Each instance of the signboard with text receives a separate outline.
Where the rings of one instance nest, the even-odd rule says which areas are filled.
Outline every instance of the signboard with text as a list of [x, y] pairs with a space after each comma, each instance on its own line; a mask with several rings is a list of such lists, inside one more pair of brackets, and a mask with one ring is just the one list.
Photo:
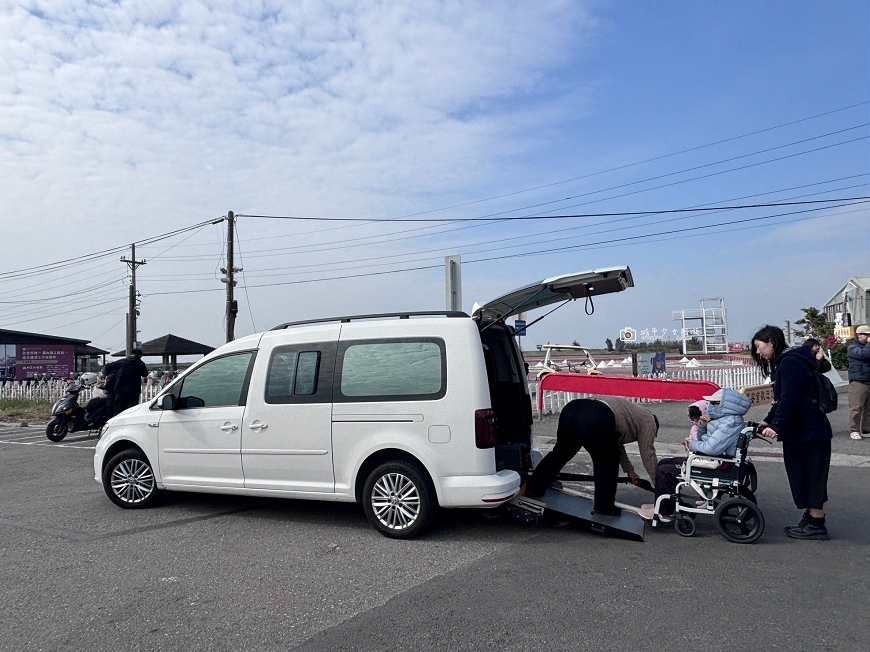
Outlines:
[[68, 378], [74, 370], [75, 358], [73, 345], [17, 345], [17, 351], [15, 369], [15, 379], [20, 381], [33, 378], [38, 374], [49, 374], [55, 377]]
[[657, 352], [653, 353], [637, 353], [637, 370], [638, 376], [644, 377], [655, 376], [664, 376], [666, 371], [665, 356], [664, 352]]

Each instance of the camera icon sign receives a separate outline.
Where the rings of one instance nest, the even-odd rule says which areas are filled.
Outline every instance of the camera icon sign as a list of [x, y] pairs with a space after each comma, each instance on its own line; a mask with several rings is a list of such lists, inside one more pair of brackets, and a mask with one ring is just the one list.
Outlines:
[[628, 327], [621, 330], [619, 334], [620, 340], [627, 342], [633, 342], [637, 340], [637, 334], [635, 329]]

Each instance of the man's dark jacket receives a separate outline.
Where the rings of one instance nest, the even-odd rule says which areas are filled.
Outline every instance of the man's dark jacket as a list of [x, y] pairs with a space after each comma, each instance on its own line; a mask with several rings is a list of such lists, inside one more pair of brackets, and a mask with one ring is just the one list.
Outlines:
[[848, 371], [848, 377], [849, 381], [857, 381], [865, 383], [870, 383], [870, 346], [870, 342], [863, 344], [856, 340], [849, 345], [847, 351], [849, 364]]
[[147, 377], [149, 373], [146, 366], [139, 357], [132, 355], [119, 361], [110, 363], [105, 366], [103, 371], [107, 376], [110, 374], [117, 374], [117, 378], [115, 382], [114, 389], [114, 393], [139, 393], [141, 390], [141, 379]]
[[831, 425], [826, 415], [810, 401], [819, 399], [817, 382], [815, 376], [817, 361], [808, 347], [797, 347], [788, 350], [781, 354], [771, 375], [773, 381], [774, 403], [764, 421], [776, 432], [780, 441], [789, 441], [793, 442], [832, 439]]

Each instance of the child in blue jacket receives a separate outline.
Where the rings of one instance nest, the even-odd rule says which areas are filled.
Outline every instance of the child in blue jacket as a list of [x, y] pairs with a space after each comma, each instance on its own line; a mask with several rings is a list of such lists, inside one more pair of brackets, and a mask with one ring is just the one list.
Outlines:
[[737, 440], [744, 425], [743, 417], [748, 411], [752, 401], [748, 396], [730, 388], [717, 390], [713, 395], [703, 397], [709, 403], [707, 415], [700, 418], [697, 430], [697, 441], [690, 441], [687, 448], [693, 452], [705, 455], [718, 456], [724, 455], [731, 456], [735, 455]]

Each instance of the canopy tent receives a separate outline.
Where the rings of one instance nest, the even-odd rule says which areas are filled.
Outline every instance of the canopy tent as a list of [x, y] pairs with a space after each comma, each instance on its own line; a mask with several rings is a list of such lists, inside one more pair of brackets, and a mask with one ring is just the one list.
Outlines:
[[[152, 357], [161, 356], [163, 365], [169, 365], [173, 371], [177, 371], [177, 355], [206, 355], [214, 350], [214, 347], [199, 343], [172, 334], [168, 334], [158, 338], [145, 342], [141, 346], [143, 357]], [[115, 357], [121, 357], [125, 355], [125, 350], [111, 354]]]

